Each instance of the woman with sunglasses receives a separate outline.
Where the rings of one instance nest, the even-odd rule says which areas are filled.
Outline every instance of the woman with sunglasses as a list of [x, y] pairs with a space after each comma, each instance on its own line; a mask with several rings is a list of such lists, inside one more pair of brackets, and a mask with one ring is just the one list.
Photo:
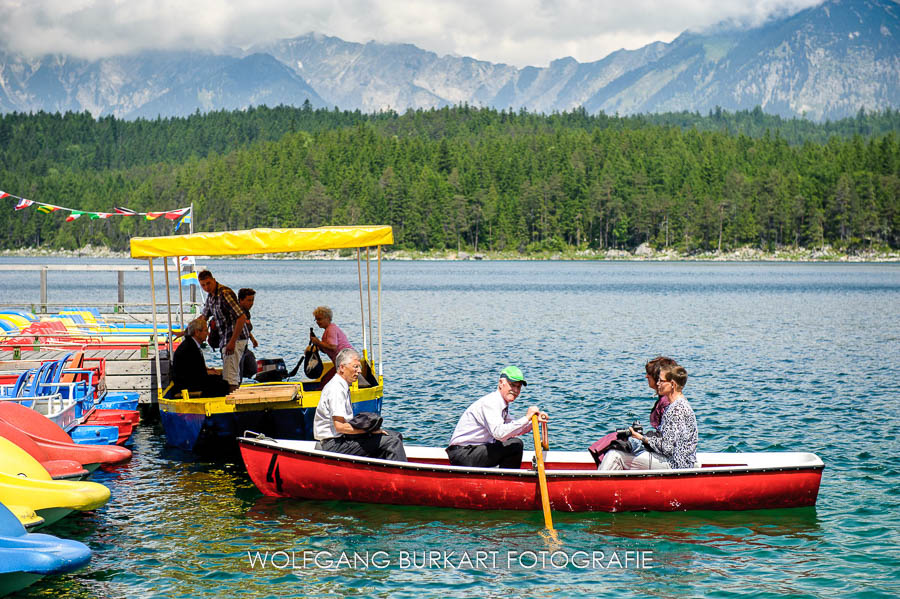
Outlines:
[[687, 380], [687, 372], [683, 367], [675, 365], [661, 368], [656, 383], [658, 395], [669, 398], [669, 404], [663, 413], [659, 427], [659, 436], [646, 436], [629, 428], [632, 437], [643, 443], [647, 451], [635, 455], [615, 450], [608, 451], [599, 466], [599, 470], [648, 469], [675, 469], [695, 467], [698, 438], [696, 418], [692, 409], [682, 392]]

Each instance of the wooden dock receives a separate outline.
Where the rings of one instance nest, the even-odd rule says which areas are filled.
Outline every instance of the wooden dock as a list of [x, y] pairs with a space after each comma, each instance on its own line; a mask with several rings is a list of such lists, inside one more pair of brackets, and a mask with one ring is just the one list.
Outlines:
[[[157, 391], [156, 365], [152, 349], [146, 357], [141, 357], [142, 349], [91, 349], [87, 346], [83, 351], [85, 358], [106, 358], [106, 372], [105, 383], [107, 391], [135, 391], [139, 393], [141, 404], [156, 403]], [[39, 366], [41, 361], [61, 359], [67, 354], [77, 350], [41, 349], [36, 350], [22, 348], [19, 359], [14, 359], [14, 351], [10, 349], [0, 349], [0, 371], [22, 370]], [[168, 381], [168, 362], [166, 349], [160, 352], [160, 367], [164, 386]]]
[[[34, 265], [30, 264], [0, 264], [0, 271], [34, 271], [40, 274], [40, 299], [30, 304], [0, 302], [0, 308], [12, 308], [30, 311], [39, 317], [73, 306], [88, 310], [95, 307], [100, 313], [98, 321], [112, 323], [145, 324], [152, 328], [151, 304], [125, 302], [125, 272], [149, 272], [148, 264], [89, 264], [81, 263], [75, 264]], [[156, 360], [152, 335], [146, 332], [134, 335], [144, 338], [143, 347], [131, 345], [135, 349], [92, 349], [89, 342], [80, 348], [81, 342], [74, 338], [67, 345], [71, 349], [61, 349], [58, 340], [67, 336], [48, 333], [30, 335], [46, 346], [23, 345], [16, 351], [8, 347], [0, 347], [0, 371], [12, 372], [35, 367], [45, 360], [60, 359], [70, 352], [83, 351], [86, 358], [102, 358], [106, 359], [105, 386], [108, 391], [138, 391], [141, 404], [157, 404]], [[98, 303], [84, 303], [66, 299], [64, 303], [49, 303], [48, 298], [48, 275], [49, 271], [99, 271], [114, 274], [117, 282], [116, 300]], [[168, 271], [175, 288], [174, 296], [165, 303], [157, 304], [157, 323], [163, 330], [168, 328], [167, 310], [172, 313], [172, 325], [178, 325], [183, 318], [186, 322], [197, 316], [196, 288], [191, 286], [187, 298], [183, 298], [179, 280], [180, 269], [170, 269], [163, 263], [152, 266], [157, 275]], [[169, 368], [168, 352], [164, 349], [159, 352], [162, 386], [169, 383]], [[103, 337], [103, 334], [72, 333], [73, 338]], [[166, 285], [164, 277], [158, 284]], [[51, 343], [58, 343], [54, 349]]]

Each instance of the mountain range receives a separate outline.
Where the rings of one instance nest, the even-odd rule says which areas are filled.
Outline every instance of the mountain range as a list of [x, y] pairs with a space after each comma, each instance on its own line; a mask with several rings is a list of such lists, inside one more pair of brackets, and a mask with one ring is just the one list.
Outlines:
[[188, 51], [157, 51], [90, 61], [62, 55], [28, 57], [0, 48], [0, 112], [73, 111], [126, 118], [180, 116], [220, 109], [243, 109], [253, 105], [302, 105], [368, 112], [439, 107], [460, 104], [550, 113], [582, 107], [591, 113], [626, 114], [678, 111], [741, 110], [760, 106], [768, 113], [822, 120], [851, 116], [861, 108], [872, 110], [900, 107], [900, 4], [892, 0], [828, 0], [824, 3], [750, 29], [723, 24], [701, 31], [687, 31], [669, 43], [655, 42], [636, 50], [619, 50], [596, 62], [581, 63], [570, 57], [553, 61], [546, 67], [517, 67], [450, 55], [441, 56], [410, 44], [356, 43], [315, 33], [223, 53]]

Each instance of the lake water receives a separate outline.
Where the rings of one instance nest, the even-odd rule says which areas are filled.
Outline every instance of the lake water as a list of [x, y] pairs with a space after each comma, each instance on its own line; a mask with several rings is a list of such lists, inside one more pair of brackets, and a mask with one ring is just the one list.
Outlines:
[[[896, 597], [900, 592], [900, 467], [896, 400], [900, 350], [900, 264], [873, 264], [521, 262], [386, 262], [384, 263], [384, 419], [411, 443], [445, 446], [460, 413], [472, 401], [491, 390], [503, 365], [519, 364], [529, 381], [513, 413], [535, 403], [551, 414], [551, 448], [575, 450], [637, 417], [645, 424], [653, 399], [643, 376], [643, 362], [661, 353], [676, 358], [690, 373], [685, 393], [698, 416], [701, 451], [812, 451], [827, 463], [816, 508], [743, 512], [553, 514], [562, 545], [553, 547], [541, 534], [541, 513], [485, 512], [270, 499], [257, 492], [240, 464], [201, 461], [166, 447], [160, 427], [143, 424], [136, 434], [134, 460], [115, 471], [93, 476], [112, 489], [111, 503], [94, 513], [70, 517], [45, 532], [85, 541], [95, 552], [90, 565], [77, 573], [40, 582], [20, 596], [35, 597], [380, 597], [649, 597]], [[282, 356], [291, 364], [302, 354], [315, 305], [328, 304], [353, 343], [361, 344], [360, 313], [355, 261], [205, 261], [222, 284], [258, 290], [253, 316], [260, 357]], [[102, 302], [115, 300], [115, 276], [107, 273], [50, 273], [50, 302]], [[37, 302], [37, 273], [0, 272], [0, 302]], [[147, 274], [127, 274], [126, 301], [147, 301]], [[355, 552], [374, 562], [323, 567]], [[573, 564], [579, 553], [604, 552], [599, 562]], [[282, 551], [274, 563], [252, 564], [249, 557]], [[533, 564], [541, 551], [560, 550], [553, 562]], [[435, 551], [442, 561], [422, 564]], [[464, 551], [473, 559], [472, 567], [460, 560]], [[318, 550], [320, 562], [304, 564]], [[48, 262], [6, 258], [4, 262]]]

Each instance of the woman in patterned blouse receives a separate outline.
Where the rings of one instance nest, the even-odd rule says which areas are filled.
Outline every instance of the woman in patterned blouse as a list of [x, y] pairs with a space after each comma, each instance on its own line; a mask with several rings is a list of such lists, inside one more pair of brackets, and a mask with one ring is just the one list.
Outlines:
[[687, 371], [678, 365], [661, 368], [657, 382], [658, 392], [668, 397], [670, 402], [663, 414], [659, 429], [659, 436], [645, 436], [629, 428], [631, 436], [644, 444], [648, 451], [635, 455], [613, 450], [606, 453], [598, 470], [692, 468], [696, 466], [696, 455], [698, 440], [698, 435], [696, 419], [693, 411], [682, 392], [687, 380]]

